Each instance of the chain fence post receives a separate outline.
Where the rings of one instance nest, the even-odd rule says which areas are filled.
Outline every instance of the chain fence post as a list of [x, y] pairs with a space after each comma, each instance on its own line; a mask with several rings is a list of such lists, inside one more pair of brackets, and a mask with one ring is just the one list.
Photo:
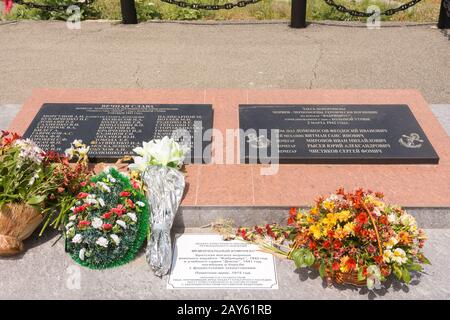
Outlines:
[[441, 29], [450, 29], [450, 0], [441, 0], [440, 15], [439, 13], [438, 28]]
[[137, 19], [137, 15], [135, 3], [135, 0], [120, 0], [121, 4], [122, 20], [123, 24], [136, 24], [138, 23]]
[[306, 16], [307, 0], [292, 0], [291, 3], [292, 3], [291, 8], [291, 22], [290, 27], [293, 28], [306, 28]]

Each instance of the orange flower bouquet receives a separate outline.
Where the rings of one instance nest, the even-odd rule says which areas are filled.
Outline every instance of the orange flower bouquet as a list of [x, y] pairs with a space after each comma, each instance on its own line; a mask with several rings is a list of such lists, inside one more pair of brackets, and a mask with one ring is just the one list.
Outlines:
[[423, 264], [430, 264], [422, 251], [426, 238], [424, 231], [418, 228], [415, 218], [398, 206], [387, 205], [383, 200], [383, 194], [360, 189], [349, 193], [340, 188], [335, 194], [319, 198], [309, 210], [301, 210], [294, 208], [290, 210], [287, 227], [267, 224], [265, 228], [257, 227], [252, 229], [240, 228], [237, 233], [239, 237], [245, 240], [262, 243], [263, 247], [293, 260], [297, 267], [317, 267], [321, 277], [331, 281], [359, 285], [367, 285], [368, 289], [378, 288], [385, 279], [392, 273], [400, 280], [409, 283], [411, 279], [411, 271], [421, 272]]

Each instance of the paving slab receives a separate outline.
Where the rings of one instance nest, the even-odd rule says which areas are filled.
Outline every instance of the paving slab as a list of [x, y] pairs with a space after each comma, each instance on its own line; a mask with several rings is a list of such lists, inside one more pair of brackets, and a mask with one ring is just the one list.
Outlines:
[[15, 117], [20, 110], [21, 105], [19, 104], [2, 104], [4, 105], [0, 105], [0, 129], [4, 130], [8, 128], [10, 123]]
[[434, 104], [436, 105], [431, 105], [432, 110], [450, 137], [450, 104]]

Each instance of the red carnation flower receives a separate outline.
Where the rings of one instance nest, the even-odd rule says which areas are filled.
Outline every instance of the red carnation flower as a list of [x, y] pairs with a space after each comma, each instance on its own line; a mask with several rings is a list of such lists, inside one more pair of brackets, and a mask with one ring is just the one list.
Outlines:
[[331, 245], [330, 241], [328, 240], [327, 240], [323, 243], [323, 247], [326, 249], [329, 249]]
[[108, 229], [109, 231], [112, 227], [112, 224], [106, 223], [107, 224], [103, 224], [102, 228], [107, 231]]
[[74, 208], [74, 213], [80, 213], [85, 211], [88, 206], [89, 205], [84, 205]]
[[78, 228], [82, 228], [86, 227], [90, 225], [90, 222], [86, 220], [83, 220], [78, 223]]
[[334, 248], [335, 249], [340, 249], [342, 246], [342, 242], [338, 240], [336, 240], [336, 242], [335, 240], [333, 244]]
[[291, 208], [290, 209], [289, 213], [291, 216], [295, 216], [297, 213], [297, 208], [293, 207]]
[[338, 262], [333, 262], [332, 267], [333, 271], [339, 271], [340, 269], [340, 263]]
[[111, 210], [110, 212], [108, 212], [102, 215], [102, 218], [105, 219], [110, 219], [110, 218], [112, 214]]
[[383, 263], [383, 257], [378, 255], [379, 256], [375, 256], [374, 258], [377, 264], [379, 264], [379, 265]]
[[356, 262], [353, 258], [349, 258], [346, 262], [346, 264], [347, 268], [351, 271], [355, 269], [356, 267]]
[[85, 181], [81, 182], [80, 185], [81, 187], [85, 187], [87, 184], [87, 182]]
[[310, 240], [309, 245], [310, 250], [315, 250], [317, 248], [317, 244], [313, 241], [311, 241]]
[[263, 233], [263, 229], [260, 227], [256, 227], [256, 229], [255, 229], [258, 234], [262, 235]]
[[247, 234], [245, 229], [241, 229], [241, 235], [244, 240], [247, 240]]
[[86, 198], [89, 194], [84, 192], [80, 192], [77, 196], [77, 199], [82, 199]]
[[121, 197], [128, 197], [132, 194], [130, 192], [126, 191], [122, 191], [120, 194]]
[[135, 205], [131, 199], [127, 199], [127, 202], [131, 209], [135, 208]]

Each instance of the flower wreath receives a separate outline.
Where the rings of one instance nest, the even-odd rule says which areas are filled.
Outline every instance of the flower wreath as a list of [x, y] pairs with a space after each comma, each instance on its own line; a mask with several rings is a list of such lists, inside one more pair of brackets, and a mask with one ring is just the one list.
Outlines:
[[149, 207], [147, 201], [138, 184], [116, 170], [111, 168], [94, 177], [89, 182], [84, 182], [81, 191], [77, 196], [77, 200], [74, 207], [72, 207], [68, 222], [65, 227], [66, 243], [66, 250], [76, 262], [83, 266], [93, 269], [104, 269], [119, 266], [127, 263], [133, 259], [141, 247], [149, 232]]

